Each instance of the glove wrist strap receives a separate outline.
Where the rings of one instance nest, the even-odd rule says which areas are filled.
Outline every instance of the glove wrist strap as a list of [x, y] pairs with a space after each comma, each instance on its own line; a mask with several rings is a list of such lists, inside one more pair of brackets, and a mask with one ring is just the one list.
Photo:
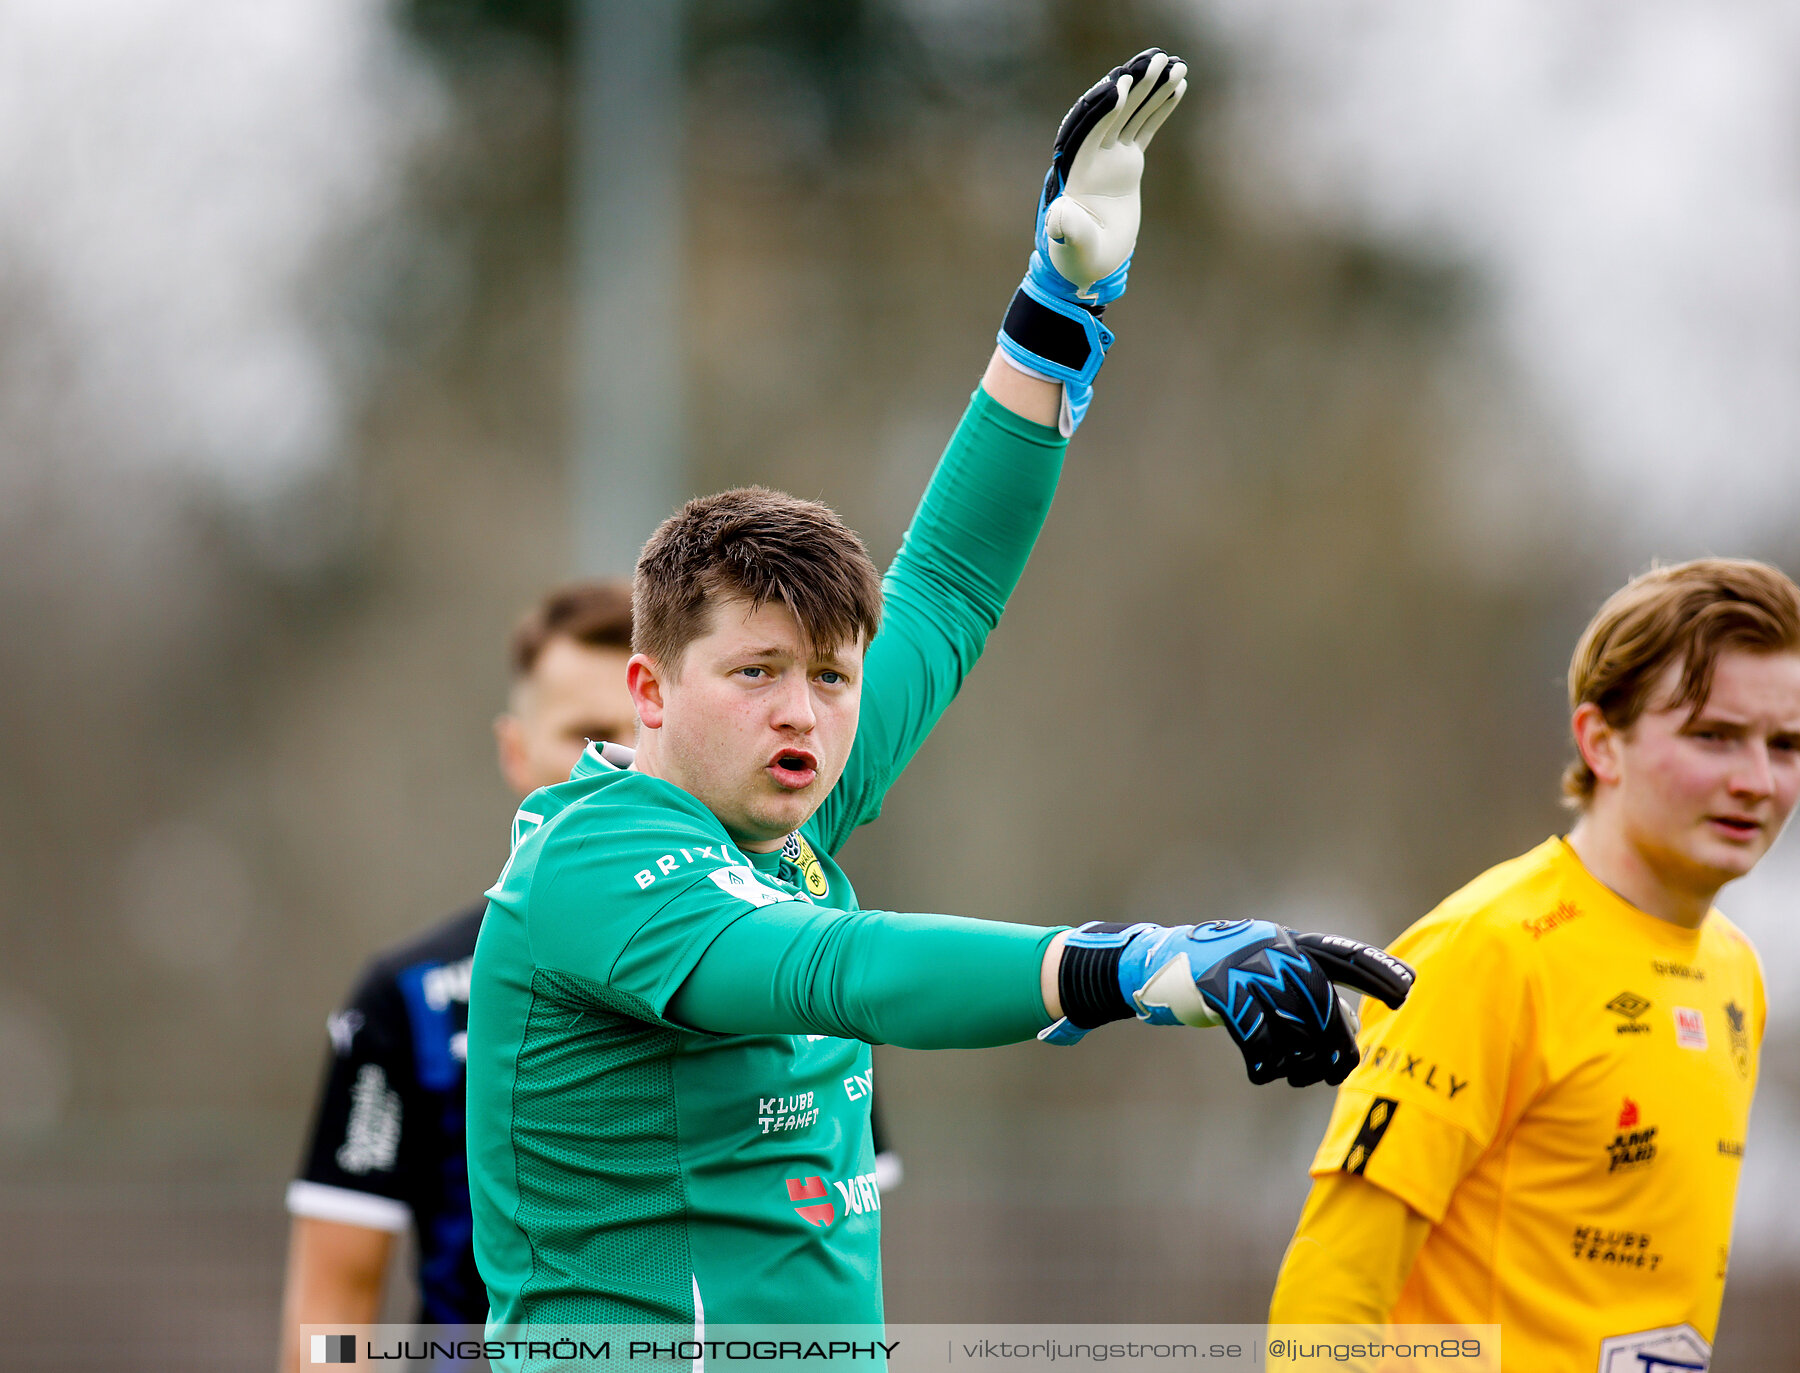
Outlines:
[[1006, 313], [998, 340], [1010, 359], [1049, 379], [1082, 386], [1091, 386], [1112, 341], [1112, 333], [1099, 322], [1098, 310], [1055, 298], [1027, 278], [1017, 291]]
[[1088, 1031], [1103, 1024], [1134, 1017], [1135, 1010], [1122, 991], [1118, 971], [1123, 949], [1120, 943], [1101, 946], [1078, 942], [1079, 933], [1064, 945], [1058, 973], [1058, 992], [1065, 1018], [1078, 1029]]

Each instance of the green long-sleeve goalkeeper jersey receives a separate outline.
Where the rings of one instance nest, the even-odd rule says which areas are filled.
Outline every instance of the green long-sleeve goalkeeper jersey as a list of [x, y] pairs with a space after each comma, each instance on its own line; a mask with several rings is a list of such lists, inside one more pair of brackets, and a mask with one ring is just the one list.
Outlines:
[[515, 817], [513, 854], [492, 891], [474, 963], [467, 1045], [467, 1137], [476, 1251], [496, 1324], [879, 1322], [879, 1196], [868, 1129], [871, 1041], [930, 1047], [995, 1044], [1029, 1037], [1047, 1022], [1038, 973], [1050, 930], [947, 917], [862, 911], [834, 855], [856, 827], [877, 816], [885, 793], [971, 670], [1019, 575], [1048, 510], [1065, 446], [1055, 431], [1023, 420], [978, 391], [942, 459], [884, 583], [884, 626], [866, 655], [860, 729], [841, 782], [779, 853], [744, 853], [700, 801], [671, 783], [612, 766], [591, 746], [567, 782], [532, 794]]

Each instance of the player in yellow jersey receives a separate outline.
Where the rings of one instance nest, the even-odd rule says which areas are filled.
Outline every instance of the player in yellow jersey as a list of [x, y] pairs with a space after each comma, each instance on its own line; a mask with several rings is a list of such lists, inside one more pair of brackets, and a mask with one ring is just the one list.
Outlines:
[[1766, 1013], [1756, 952], [1711, 902], [1722, 885], [1749, 872], [1776, 838], [1800, 794], [1800, 590], [1778, 570], [1755, 562], [1709, 559], [1649, 571], [1612, 596], [1586, 629], [1570, 666], [1572, 729], [1579, 754], [1563, 784], [1580, 817], [1571, 831], [1485, 873], [1404, 933], [1390, 948], [1419, 970], [1413, 997], [1397, 1012], [1366, 1002], [1361, 1065], [1344, 1083], [1311, 1170], [1315, 1181], [1282, 1267], [1270, 1310], [1272, 1323], [1498, 1323], [1505, 1369], [1523, 1373], [1671, 1373], [1708, 1367], [1724, 1287], [1733, 1208]]

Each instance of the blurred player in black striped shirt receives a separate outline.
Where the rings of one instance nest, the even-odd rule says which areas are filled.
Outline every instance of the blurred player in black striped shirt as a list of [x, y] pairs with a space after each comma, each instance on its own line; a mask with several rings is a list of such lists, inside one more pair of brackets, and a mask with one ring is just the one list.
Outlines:
[[[417, 1239], [420, 1322], [440, 1324], [481, 1323], [487, 1315], [487, 1295], [474, 1266], [464, 1139], [464, 1052], [470, 963], [486, 906], [481, 898], [444, 922], [371, 961], [348, 1002], [327, 1020], [331, 1054], [305, 1157], [286, 1199], [293, 1221], [283, 1308], [283, 1370], [299, 1367], [298, 1326], [311, 1323], [360, 1324], [377, 1320], [393, 1239], [411, 1226]], [[631, 743], [636, 720], [625, 680], [631, 629], [630, 589], [626, 583], [579, 583], [553, 591], [516, 629], [511, 646], [513, 684], [507, 711], [495, 721], [501, 771], [517, 797], [564, 780], [589, 739]]]

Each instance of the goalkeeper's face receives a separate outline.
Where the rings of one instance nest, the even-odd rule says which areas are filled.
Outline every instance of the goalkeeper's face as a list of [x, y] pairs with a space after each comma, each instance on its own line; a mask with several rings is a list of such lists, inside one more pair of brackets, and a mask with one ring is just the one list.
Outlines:
[[628, 673], [644, 730], [639, 741], [639, 767], [683, 788], [709, 808], [743, 848], [769, 852], [816, 811], [840, 779], [855, 737], [859, 715], [864, 646], [859, 642], [826, 647], [808, 644], [792, 614], [782, 605], [766, 605], [752, 612], [743, 600], [727, 599], [713, 605], [709, 631], [688, 644], [675, 676], [667, 676], [645, 655], [634, 656]]

